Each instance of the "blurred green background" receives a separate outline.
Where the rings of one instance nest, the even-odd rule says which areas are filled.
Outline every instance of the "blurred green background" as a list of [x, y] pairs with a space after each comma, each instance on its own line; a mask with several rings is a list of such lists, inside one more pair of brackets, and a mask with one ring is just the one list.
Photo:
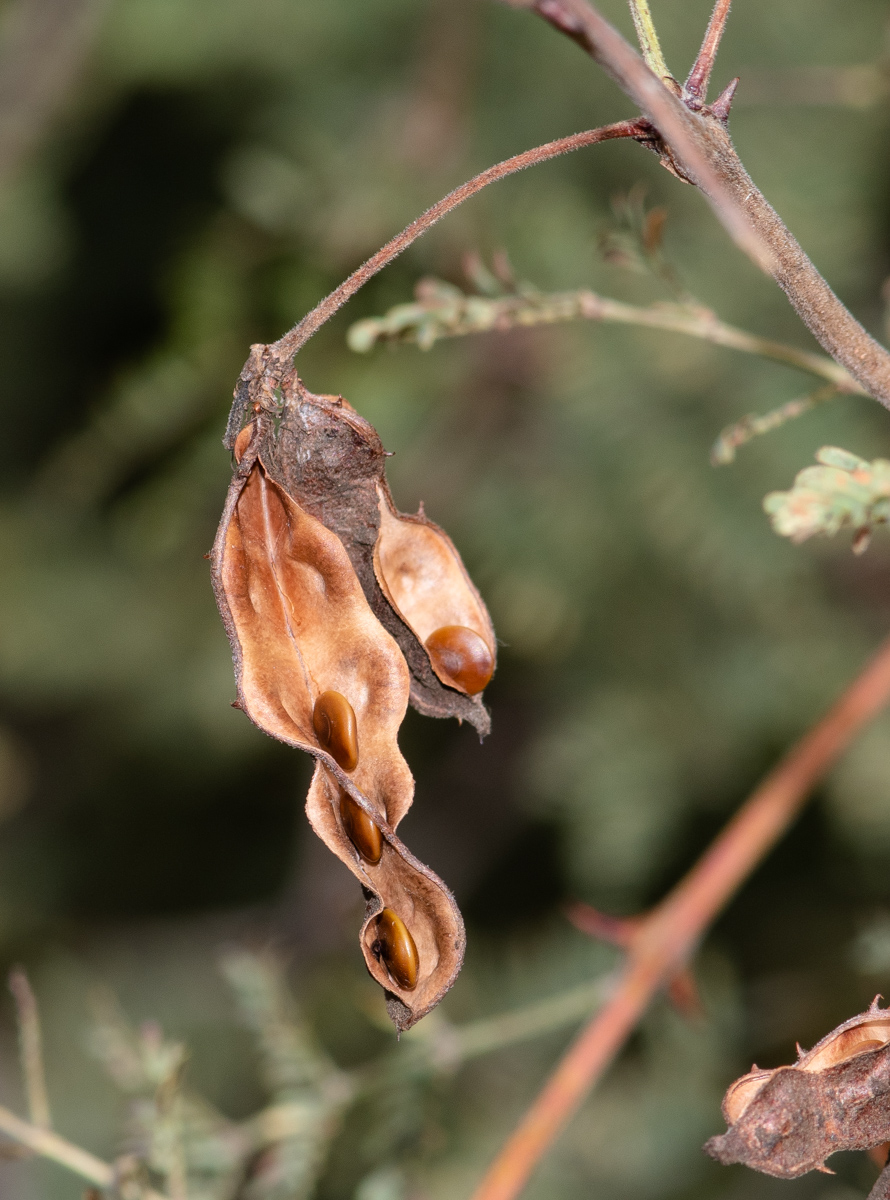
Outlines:
[[[150, 1081], [115, 1087], [108, 1003], [96, 1018], [96, 988], [111, 988], [133, 1025], [152, 1019], [190, 1048], [184, 1082], [233, 1123], [283, 1095], [316, 1105], [319, 1073], [365, 1069], [372, 1083], [359, 1104], [221, 1174], [193, 1165], [190, 1200], [450, 1200], [465, 1196], [573, 1033], [578, 1021], [459, 1063], [443, 1052], [449, 1028], [558, 996], [612, 968], [617, 955], [571, 929], [561, 907], [573, 897], [628, 915], [654, 901], [694, 859], [764, 771], [852, 677], [890, 626], [890, 549], [883, 535], [858, 559], [845, 537], [796, 547], [774, 536], [760, 505], [829, 442], [870, 458], [890, 454], [888, 415], [872, 401], [845, 397], [743, 449], [733, 467], [711, 468], [708, 449], [725, 424], [811, 390], [799, 372], [666, 333], [581, 324], [353, 355], [344, 341], [350, 323], [406, 300], [426, 273], [461, 283], [462, 255], [507, 250], [518, 276], [548, 290], [585, 286], [639, 304], [664, 297], [656, 282], [600, 254], [620, 197], [639, 185], [669, 213], [665, 247], [686, 287], [728, 321], [802, 347], [812, 343], [782, 295], [732, 248], [703, 201], [633, 143], [597, 146], [496, 185], [458, 211], [373, 282], [300, 354], [301, 375], [313, 391], [343, 393], [382, 433], [397, 504], [425, 508], [453, 536], [490, 608], [503, 645], [489, 699], [494, 733], [481, 747], [470, 729], [408, 715], [400, 742], [418, 781], [403, 839], [456, 890], [470, 933], [467, 966], [437, 1015], [396, 1047], [355, 942], [362, 904], [356, 883], [310, 834], [301, 812], [310, 763], [262, 735], [236, 711], [229, 649], [213, 603], [206, 560], [231, 468], [220, 442], [232, 388], [251, 342], [273, 340], [399, 227], [472, 172], [536, 143], [632, 114], [631, 106], [576, 47], [528, 14], [475, 0], [8, 0], [0, 13], [0, 367], [5, 441], [0, 527], [0, 958], [26, 964], [43, 1011], [50, 1099], [57, 1129], [102, 1156], [144, 1155]], [[800, 821], [717, 923], [695, 964], [706, 1015], [690, 1024], [661, 1001], [533, 1179], [529, 1200], [789, 1197], [837, 1200], [863, 1194], [876, 1172], [862, 1156], [833, 1160], [839, 1175], [782, 1183], [705, 1160], [700, 1143], [723, 1128], [718, 1100], [749, 1063], [783, 1064], [890, 985], [890, 714], [858, 741]], [[746, 166], [854, 313], [882, 337], [890, 197], [884, 51], [888, 8], [877, 0], [737, 0], [714, 81], [743, 77], [731, 128]], [[256, 997], [276, 975], [231, 947], [274, 954], [323, 1058], [274, 1040]], [[0, 1160], [2, 1200], [79, 1200], [85, 1184], [53, 1164]], [[709, 14], [708, 0], [653, 0], [669, 65], [685, 75]], [[0, 1001], [0, 1102], [24, 1112], [12, 1000]], [[623, 0], [604, 0], [603, 10], [631, 34]], [[143, 1028], [143, 1057], [159, 1035]]]

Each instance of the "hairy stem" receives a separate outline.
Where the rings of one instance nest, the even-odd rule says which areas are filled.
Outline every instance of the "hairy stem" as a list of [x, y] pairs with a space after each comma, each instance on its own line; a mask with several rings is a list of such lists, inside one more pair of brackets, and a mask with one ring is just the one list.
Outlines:
[[706, 194], [716, 213], [741, 248], [780, 285], [807, 326], [828, 353], [847, 368], [869, 393], [890, 408], [890, 353], [874, 340], [839, 300], [743, 168], [722, 122], [706, 112], [692, 112], [651, 70], [619, 33], [585, 0], [513, 0], [532, 9], [582, 45], [635, 102], [654, 125], [666, 145], [667, 157], [677, 172], [697, 185]]
[[[0, 1132], [35, 1154], [59, 1163], [84, 1179], [103, 1188], [111, 1187], [115, 1181], [115, 1172], [113, 1166], [54, 1133], [23, 1121], [8, 1109], [0, 1107]], [[151, 1189], [144, 1189], [143, 1200], [169, 1200], [165, 1196]]]
[[660, 78], [669, 78], [669, 72], [661, 48], [649, 7], [648, 0], [629, 0], [630, 7], [637, 35], [645, 62], [654, 73]]
[[388, 264], [442, 218], [466, 200], [490, 184], [526, 168], [580, 148], [607, 140], [634, 137], [640, 132], [638, 122], [625, 121], [565, 137], [523, 152], [485, 170], [457, 188], [424, 212], [357, 269], [293, 328], [271, 347], [273, 357], [285, 364], [325, 322], [372, 277]]
[[890, 699], [890, 642], [889, 638], [826, 715], [794, 746], [762, 782], [690, 872], [641, 923], [614, 992], [565, 1054], [476, 1190], [473, 1200], [514, 1200], [534, 1168], [632, 1032], [657, 991], [678, 968], [684, 965], [717, 914], [796, 818], [812, 789], [861, 729], [883, 709]]
[[730, 9], [731, 0], [717, 0], [707, 28], [703, 42], [695, 62], [686, 81], [686, 92], [702, 102], [706, 97], [711, 74]]

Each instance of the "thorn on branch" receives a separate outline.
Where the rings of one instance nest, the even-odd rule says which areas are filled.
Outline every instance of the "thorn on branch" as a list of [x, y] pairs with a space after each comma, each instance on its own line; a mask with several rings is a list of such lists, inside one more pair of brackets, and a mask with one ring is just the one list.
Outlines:
[[735, 93], [740, 81], [737, 75], [726, 87], [709, 107], [710, 112], [725, 125], [728, 120]]
[[628, 949], [644, 921], [642, 917], [628, 918], [611, 916], [602, 912], [583, 902], [573, 902], [566, 907], [566, 915], [573, 926], [581, 932], [602, 942], [624, 949]]
[[[581, 932], [607, 944], [630, 951], [636, 938], [645, 925], [647, 916], [640, 916], [627, 918], [610, 916], [582, 902], [573, 902], [566, 907], [566, 914], [571, 923]], [[682, 967], [667, 979], [666, 988], [667, 996], [674, 1008], [684, 1017], [690, 1020], [701, 1018], [703, 1007], [695, 979], [688, 968]]]

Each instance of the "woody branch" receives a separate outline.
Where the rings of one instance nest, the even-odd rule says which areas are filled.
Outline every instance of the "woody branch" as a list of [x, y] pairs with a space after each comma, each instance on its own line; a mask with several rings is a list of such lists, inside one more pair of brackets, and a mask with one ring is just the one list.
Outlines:
[[635, 102], [662, 142], [662, 160], [677, 174], [698, 186], [739, 246], [782, 287], [796, 311], [826, 351], [886, 407], [890, 407], [890, 353], [874, 340], [839, 300], [782, 221], [752, 181], [736, 153], [720, 113], [703, 105], [701, 96], [689, 93], [689, 84], [701, 89], [706, 81], [728, 5], [718, 2], [716, 14], [720, 20], [709, 27], [703, 49], [686, 89], [668, 87], [587, 0], [507, 0], [516, 7], [529, 8], [581, 44]]
[[762, 782], [690, 872], [634, 931], [623, 970], [613, 993], [565, 1054], [474, 1193], [473, 1200], [514, 1200], [534, 1168], [630, 1035], [656, 993], [685, 963], [721, 909], [796, 818], [811, 791], [862, 728], [883, 709], [890, 699], [890, 638], [826, 715], [794, 746]]

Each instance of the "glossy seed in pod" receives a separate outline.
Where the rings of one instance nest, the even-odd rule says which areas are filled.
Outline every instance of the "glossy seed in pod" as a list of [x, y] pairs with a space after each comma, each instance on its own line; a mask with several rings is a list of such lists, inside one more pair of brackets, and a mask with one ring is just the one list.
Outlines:
[[345, 790], [341, 789], [339, 808], [344, 831], [360, 855], [367, 863], [374, 865], [379, 862], [382, 854], [382, 839], [380, 830], [376, 824]]
[[358, 763], [358, 739], [355, 713], [348, 700], [340, 693], [333, 691], [325, 691], [316, 700], [313, 712], [313, 727], [320, 743], [332, 756], [342, 769], [349, 772], [353, 771]]
[[383, 908], [377, 919], [377, 940], [374, 946], [374, 953], [382, 960], [394, 982], [405, 990], [413, 990], [417, 983], [419, 963], [415, 942], [408, 928], [398, 915], [391, 908]]
[[461, 625], [451, 625], [438, 628], [426, 639], [425, 646], [438, 673], [446, 677], [467, 694], [474, 695], [482, 691], [491, 679], [494, 667], [493, 655], [483, 639], [473, 630]]

